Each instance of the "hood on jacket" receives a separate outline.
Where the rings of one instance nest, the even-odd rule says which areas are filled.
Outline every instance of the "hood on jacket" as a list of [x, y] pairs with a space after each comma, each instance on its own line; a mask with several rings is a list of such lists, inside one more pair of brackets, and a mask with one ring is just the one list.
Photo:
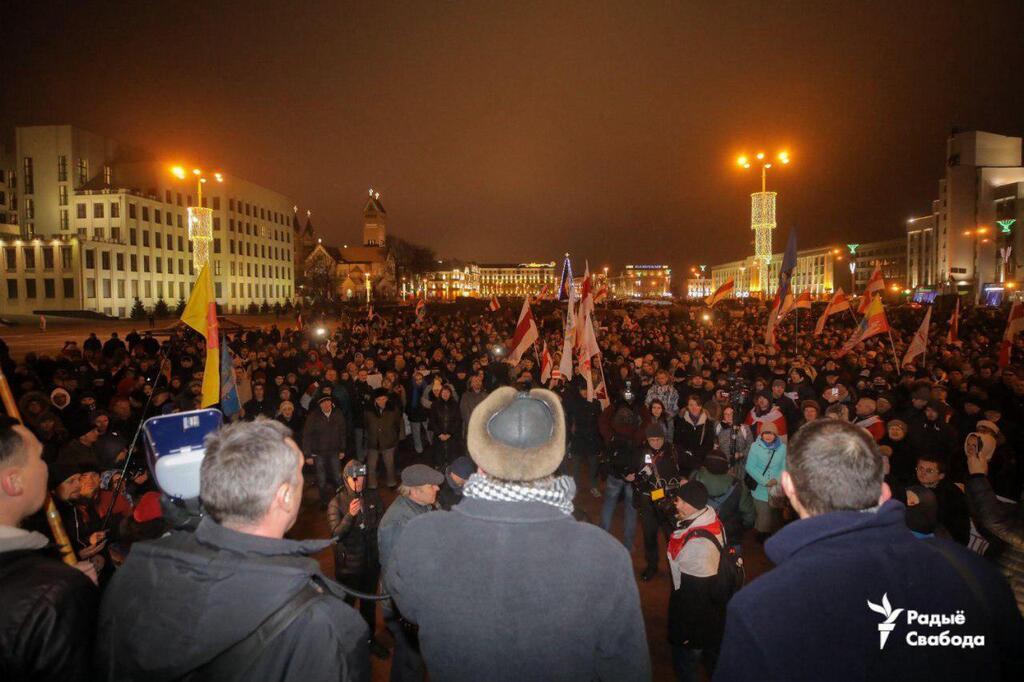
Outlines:
[[[177, 679], [242, 639], [309, 582], [311, 576], [320, 575], [318, 564], [306, 555], [326, 548], [330, 541], [301, 541], [271, 539], [232, 531], [205, 517], [193, 534], [178, 531], [156, 541], [137, 543], [110, 585], [100, 621], [102, 631], [110, 632], [113, 615], [107, 608], [116, 612], [117, 639], [96, 644], [121, 653], [113, 659], [147, 664], [145, 668], [134, 672], [147, 674], [151, 681]], [[137, 634], [147, 632], [160, 634], [160, 641]]]
[[50, 544], [48, 538], [44, 535], [38, 532], [25, 530], [24, 529], [0, 525], [0, 553], [27, 550], [38, 550], [43, 548]]

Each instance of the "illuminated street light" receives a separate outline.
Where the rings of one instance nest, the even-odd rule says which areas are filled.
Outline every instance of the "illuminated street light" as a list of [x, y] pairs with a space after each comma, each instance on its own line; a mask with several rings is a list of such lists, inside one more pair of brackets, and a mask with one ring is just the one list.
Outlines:
[[[776, 226], [776, 192], [767, 192], [766, 185], [767, 170], [772, 167], [771, 161], [764, 152], [759, 152], [754, 156], [761, 166], [761, 192], [751, 194], [751, 228], [755, 233], [755, 259], [761, 263], [759, 270], [760, 289], [763, 295], [768, 295], [769, 270], [772, 257], [772, 233]], [[790, 160], [789, 151], [781, 151], [775, 156], [782, 165], [788, 164]], [[752, 165], [746, 155], [742, 155], [737, 158], [738, 165], [748, 170]]]
[[[203, 191], [203, 186], [208, 180], [201, 169], [195, 167], [191, 172], [196, 181], [197, 191], [197, 201], [195, 206], [187, 207], [189, 238], [193, 243], [193, 265], [197, 274], [209, 261], [210, 244], [213, 240], [212, 215], [212, 209], [203, 207], [202, 197]], [[183, 166], [177, 165], [170, 169], [171, 174], [181, 180], [186, 179], [187, 175]], [[224, 175], [220, 172], [214, 172], [213, 179], [219, 183], [224, 183]]]

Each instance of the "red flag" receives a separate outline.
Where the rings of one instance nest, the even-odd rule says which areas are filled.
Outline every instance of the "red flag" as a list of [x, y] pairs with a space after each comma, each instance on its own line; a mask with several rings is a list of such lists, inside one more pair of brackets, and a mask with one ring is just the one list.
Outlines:
[[422, 297], [417, 303], [415, 307], [415, 314], [417, 321], [422, 321], [425, 317], [425, 301]]
[[959, 314], [960, 301], [958, 297], [950, 322], [950, 326], [946, 341], [948, 345], [954, 345], [958, 340]]
[[488, 306], [489, 310], [493, 312], [499, 310], [501, 306], [497, 298], [492, 296]]
[[712, 307], [719, 302], [732, 295], [735, 285], [734, 278], [730, 278], [715, 290], [709, 297], [705, 299], [705, 302], [708, 307]]
[[1014, 302], [1010, 310], [1007, 326], [1000, 346], [998, 362], [999, 367], [1007, 367], [1010, 363], [1013, 344], [1018, 334], [1024, 331], [1024, 304], [1018, 302]]
[[794, 309], [811, 309], [812, 305], [812, 299], [809, 291], [806, 291], [799, 294], [794, 305]]
[[539, 331], [529, 306], [529, 299], [526, 298], [510, 345], [510, 352], [509, 361], [513, 364], [517, 364], [523, 355], [539, 337]]
[[594, 307], [591, 278], [589, 272], [589, 267], [587, 266], [584, 276], [579, 297], [579, 302], [576, 315], [577, 315], [576, 323], [577, 333], [576, 345], [577, 349], [583, 341], [579, 335], [582, 331], [585, 318], [593, 311]]
[[885, 285], [880, 267], [877, 263], [875, 268], [867, 284], [857, 312], [863, 315], [867, 310], [875, 293], [880, 293], [884, 291]]
[[608, 294], [608, 288], [606, 284], [603, 284], [595, 293], [593, 297], [594, 303], [600, 302], [606, 298]]
[[553, 359], [549, 352], [545, 340], [541, 355], [541, 365], [540, 380], [542, 384], [546, 384], [552, 377], [553, 367]]

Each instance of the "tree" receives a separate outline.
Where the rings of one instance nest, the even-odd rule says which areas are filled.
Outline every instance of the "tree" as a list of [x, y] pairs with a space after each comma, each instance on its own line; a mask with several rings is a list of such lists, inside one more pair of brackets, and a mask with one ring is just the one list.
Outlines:
[[426, 246], [413, 243], [389, 234], [386, 238], [385, 250], [394, 258], [397, 270], [413, 273], [422, 273], [433, 269], [437, 259], [434, 250]]
[[142, 320], [146, 318], [146, 310], [139, 297], [135, 297], [133, 306], [132, 306], [129, 317], [133, 320]]
[[169, 316], [170, 312], [167, 304], [162, 297], [154, 304], [153, 312], [154, 316], [158, 318], [163, 318]]
[[186, 307], [186, 302], [183, 297], [179, 299], [176, 305], [175, 311], [175, 315], [179, 317], [183, 314]]
[[303, 270], [303, 274], [299, 281], [300, 288], [304, 296], [314, 302], [333, 300], [336, 296], [340, 280], [337, 275], [335, 262], [328, 256], [320, 252], [317, 257], [307, 261]]

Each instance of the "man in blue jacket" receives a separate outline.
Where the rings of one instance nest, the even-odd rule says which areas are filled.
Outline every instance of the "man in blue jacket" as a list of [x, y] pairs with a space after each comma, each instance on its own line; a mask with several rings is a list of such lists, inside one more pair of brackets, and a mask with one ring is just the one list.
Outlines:
[[1016, 608], [1007, 581], [987, 562], [956, 544], [938, 539], [918, 540], [904, 522], [905, 506], [891, 499], [876, 444], [867, 431], [841, 420], [821, 420], [805, 426], [792, 438], [781, 486], [800, 517], [765, 543], [766, 554], [778, 566], [737, 593], [728, 604], [724, 641], [715, 675], [715, 680], [906, 680], [1021, 679], [1024, 674], [1024, 622]]

